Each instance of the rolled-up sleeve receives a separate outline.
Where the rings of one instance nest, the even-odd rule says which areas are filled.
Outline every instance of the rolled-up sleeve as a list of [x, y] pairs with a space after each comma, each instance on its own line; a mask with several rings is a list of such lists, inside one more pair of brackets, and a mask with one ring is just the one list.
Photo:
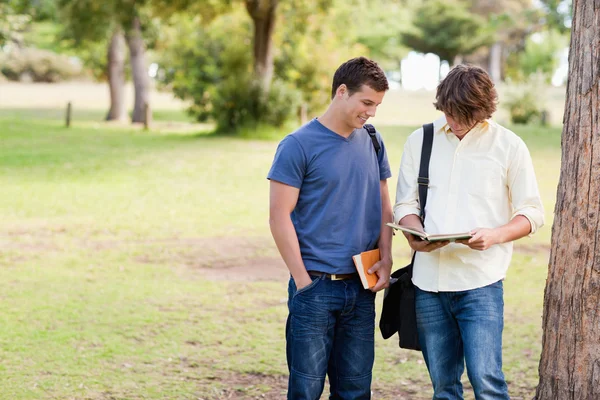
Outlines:
[[413, 147], [410, 143], [415, 139], [414, 134], [409, 137], [405, 144], [398, 175], [395, 204], [393, 209], [394, 213], [394, 221], [397, 223], [406, 216], [411, 214], [420, 215], [420, 208], [418, 198], [417, 167], [415, 163], [419, 161], [415, 156]]
[[513, 210], [512, 219], [518, 215], [522, 215], [528, 219], [531, 225], [531, 230], [530, 234], [534, 234], [538, 229], [544, 225], [544, 210], [539, 191], [532, 160], [529, 152], [524, 142], [520, 140], [517, 146], [511, 161], [507, 172], [508, 176], [508, 188]]

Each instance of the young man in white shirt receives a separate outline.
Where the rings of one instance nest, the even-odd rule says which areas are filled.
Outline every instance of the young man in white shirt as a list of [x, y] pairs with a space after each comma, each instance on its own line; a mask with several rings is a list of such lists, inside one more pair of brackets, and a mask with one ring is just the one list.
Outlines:
[[462, 399], [463, 388], [460, 381], [465, 365], [477, 399], [509, 399], [507, 386], [502, 370], [503, 283], [512, 255], [512, 241], [536, 232], [544, 224], [544, 215], [530, 154], [524, 142], [515, 134], [490, 119], [496, 109], [497, 95], [494, 85], [487, 73], [479, 67], [460, 65], [451, 70], [445, 79], [438, 85], [435, 107], [445, 115], [434, 123], [434, 134], [429, 172], [428, 200], [425, 212], [425, 221], [421, 221], [417, 182], [424, 129], [415, 131], [406, 142], [399, 172], [394, 218], [395, 222], [420, 228], [431, 234], [469, 231], [473, 235], [471, 239], [455, 242], [429, 243], [409, 234], [405, 235], [411, 248], [417, 252], [414, 264], [413, 281], [416, 287], [416, 310], [419, 338], [434, 390], [433, 399]]

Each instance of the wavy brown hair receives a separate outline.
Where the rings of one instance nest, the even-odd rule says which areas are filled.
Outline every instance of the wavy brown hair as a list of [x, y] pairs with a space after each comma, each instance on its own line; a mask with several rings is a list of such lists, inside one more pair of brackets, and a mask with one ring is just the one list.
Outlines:
[[437, 88], [435, 108], [450, 116], [459, 123], [471, 126], [478, 122], [491, 118], [492, 114], [496, 111], [498, 96], [494, 84], [486, 71], [479, 67], [471, 65], [458, 65], [450, 70], [448, 74], [440, 83]]

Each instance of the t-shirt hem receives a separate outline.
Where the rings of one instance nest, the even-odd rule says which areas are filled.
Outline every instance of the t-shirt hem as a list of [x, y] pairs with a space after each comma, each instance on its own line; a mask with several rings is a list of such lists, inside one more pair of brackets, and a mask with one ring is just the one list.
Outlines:
[[289, 178], [278, 175], [272, 174], [274, 175], [268, 175], [266, 179], [276, 181], [284, 184], [290, 186], [300, 189], [301, 185], [297, 182], [296, 182]]

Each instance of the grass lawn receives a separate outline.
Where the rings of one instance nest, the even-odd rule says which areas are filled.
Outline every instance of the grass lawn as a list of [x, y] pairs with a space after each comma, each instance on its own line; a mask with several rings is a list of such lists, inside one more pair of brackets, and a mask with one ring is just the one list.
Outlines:
[[[161, 399], [284, 398], [286, 379], [284, 328], [286, 314], [286, 273], [269, 236], [267, 219], [268, 183], [265, 178], [278, 142], [216, 137], [205, 133], [171, 134], [76, 121], [71, 129], [64, 128], [59, 120], [29, 117], [27, 113], [0, 113], [0, 291], [0, 384], [3, 399]], [[504, 342], [505, 371], [513, 398], [531, 398], [537, 382], [537, 368], [541, 346], [541, 315], [553, 208], [560, 161], [560, 128], [515, 128], [531, 148], [546, 209], [547, 224], [537, 236], [520, 241], [505, 285], [506, 323]], [[377, 332], [374, 398], [425, 399], [431, 396], [427, 373], [420, 354], [398, 349], [395, 337], [384, 342]], [[414, 127], [381, 127], [395, 177], [404, 141]], [[396, 268], [408, 262], [408, 245], [395, 238]], [[389, 183], [395, 193], [395, 178]]]

